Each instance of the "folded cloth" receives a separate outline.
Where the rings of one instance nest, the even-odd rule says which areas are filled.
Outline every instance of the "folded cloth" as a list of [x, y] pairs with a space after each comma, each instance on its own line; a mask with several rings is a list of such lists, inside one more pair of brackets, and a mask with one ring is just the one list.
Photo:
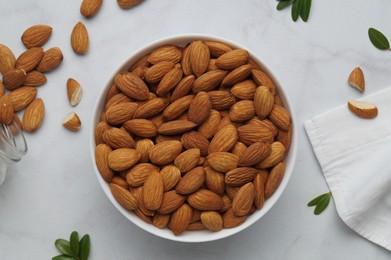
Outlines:
[[346, 104], [319, 115], [305, 122], [305, 127], [317, 158], [334, 199], [339, 216], [349, 227], [365, 238], [391, 251], [391, 87], [363, 98], [362, 100], [375, 104], [378, 108], [378, 116], [374, 119], [362, 119], [354, 115], [348, 108]]

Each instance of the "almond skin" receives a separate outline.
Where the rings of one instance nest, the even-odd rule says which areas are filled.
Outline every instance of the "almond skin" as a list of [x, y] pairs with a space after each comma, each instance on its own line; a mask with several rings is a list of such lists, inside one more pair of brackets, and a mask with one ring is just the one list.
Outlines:
[[41, 61], [36, 68], [36, 70], [43, 73], [48, 72], [54, 69], [60, 65], [63, 59], [63, 55], [60, 49], [56, 47], [52, 48], [51, 48], [46, 51], [45, 52], [43, 57]]
[[229, 109], [234, 105], [236, 101], [234, 96], [229, 92], [228, 91], [224, 91], [216, 90], [217, 91], [212, 91], [208, 92], [208, 94], [211, 100], [212, 104], [212, 108], [218, 110], [222, 110]]
[[221, 84], [221, 83], [225, 77], [228, 73], [227, 71], [219, 70], [212, 70], [214, 71], [207, 72], [198, 77], [194, 82], [192, 89], [194, 93], [198, 93], [202, 91], [210, 91], [214, 89]]
[[109, 166], [112, 170], [117, 171], [122, 171], [126, 170], [130, 168], [138, 162], [141, 156], [140, 153], [133, 149], [127, 148], [121, 148], [110, 152], [108, 159]]
[[1, 80], [0, 81], [0, 97], [4, 95], [6, 93], [4, 84], [3, 84]]
[[87, 29], [83, 23], [82, 22], [78, 22], [74, 27], [72, 32], [71, 35], [71, 45], [74, 52], [80, 55], [83, 55], [87, 53], [89, 45], [89, 38]]
[[24, 131], [30, 132], [34, 132], [35, 131], [41, 126], [45, 113], [44, 103], [43, 103], [42, 99], [38, 98], [31, 102], [27, 107], [23, 115], [23, 117], [22, 122]]
[[226, 173], [225, 178], [225, 183], [230, 186], [236, 187], [237, 186], [241, 186], [249, 182], [253, 181], [257, 174], [258, 174], [258, 170], [254, 168], [250, 167], [241, 167], [234, 169]]
[[157, 211], [160, 213], [158, 214], [169, 214], [173, 212], [183, 205], [185, 198], [176, 193], [173, 189], [172, 191], [165, 192], [163, 195], [163, 199], [160, 207]]
[[208, 47], [212, 56], [217, 58], [226, 53], [232, 50], [233, 49], [229, 46], [225, 44], [220, 42], [210, 41], [205, 41], [205, 43]]
[[2, 44], [0, 44], [0, 71], [4, 76], [4, 73], [15, 68], [15, 66], [16, 60], [14, 55], [10, 49], [6, 46]]
[[236, 216], [231, 208], [224, 213], [223, 218], [223, 227], [226, 228], [233, 228], [238, 226], [242, 224], [246, 220], [246, 216]]
[[148, 209], [144, 204], [143, 199], [143, 191], [144, 187], [142, 186], [139, 187], [135, 188], [131, 188], [130, 190], [136, 199], [138, 207], [139, 213], [135, 212], [137, 216], [138, 216], [145, 221], [147, 221], [149, 224], [150, 218], [150, 216], [154, 216], [156, 211]]
[[143, 163], [149, 162], [149, 150], [154, 146], [154, 142], [152, 140], [148, 139], [141, 139], [137, 141], [135, 145], [136, 150], [140, 152], [141, 156], [140, 162]]
[[105, 116], [108, 123], [112, 125], [120, 125], [129, 120], [132, 119], [135, 114], [138, 107], [139, 107], [137, 103], [133, 102], [124, 102], [122, 103], [110, 106], [107, 110]]
[[199, 221], [191, 223], [190, 223], [187, 228], [186, 230], [191, 231], [197, 231], [206, 229], [206, 227]]
[[256, 89], [256, 91], [254, 97], [254, 103], [255, 111], [257, 115], [260, 119], [262, 119], [268, 116], [272, 110], [274, 105], [274, 96], [271, 92], [269, 88], [265, 86], [261, 86]]
[[190, 104], [188, 112], [188, 116], [189, 120], [199, 125], [203, 122], [209, 117], [211, 110], [211, 105], [212, 107], [211, 101], [208, 94], [205, 92], [199, 92], [194, 98]]
[[265, 197], [268, 198], [273, 195], [274, 192], [276, 191], [284, 176], [285, 170], [286, 167], [284, 162], [281, 162], [275, 166], [274, 167], [271, 171], [267, 179], [265, 186]]
[[135, 210], [137, 207], [137, 202], [135, 198], [132, 194], [131, 192], [130, 192], [126, 189], [116, 184], [112, 183], [108, 186], [110, 186], [110, 189], [113, 196], [120, 205], [126, 209], [131, 210]]
[[189, 172], [190, 171], [197, 166], [198, 162], [200, 158], [200, 149], [196, 148], [192, 148], [183, 152], [176, 157], [174, 161], [174, 165], [183, 173]]
[[209, 230], [215, 232], [219, 231], [221, 230], [223, 226], [223, 222], [222, 218], [220, 214], [214, 211], [206, 211], [201, 213], [201, 221], [204, 226]]
[[256, 69], [255, 69], [250, 73], [252, 73], [252, 77], [255, 82], [258, 86], [265, 86], [269, 88], [271, 93], [274, 95], [276, 94], [276, 90], [277, 88], [274, 83], [272, 79], [264, 72], [260, 70]]
[[47, 41], [50, 37], [52, 32], [52, 28], [50, 26], [46, 25], [34, 25], [25, 30], [21, 38], [22, 41], [26, 48], [29, 49], [33, 47], [39, 47], [46, 43]]
[[125, 122], [123, 125], [126, 130], [138, 136], [148, 138], [156, 136], [157, 132], [157, 128], [156, 125], [149, 120], [143, 119], [133, 119]]
[[239, 160], [239, 166], [252, 166], [260, 162], [270, 155], [271, 151], [271, 145], [267, 143], [261, 142], [256, 142], [251, 145], [247, 148], [245, 149], [242, 155]]
[[179, 194], [183, 194], [184, 195], [193, 193], [201, 187], [205, 180], [205, 170], [201, 167], [197, 167], [190, 171], [186, 174], [184, 176], [179, 182], [176, 187], [175, 191]]
[[69, 102], [71, 105], [72, 106], [77, 106], [79, 103], [81, 99], [82, 95], [82, 88], [78, 81], [72, 78], [69, 78], [67, 81], [67, 94]]
[[146, 70], [145, 74], [145, 78], [147, 82], [152, 83], [156, 83], [160, 81], [167, 73], [173, 69], [175, 65], [173, 62], [169, 61], [162, 61], [152, 66]]
[[247, 148], [247, 146], [241, 142], [237, 142], [232, 150], [232, 153], [236, 155], [239, 159], [239, 163], [240, 161], [240, 160]]
[[157, 172], [153, 172], [148, 178], [145, 182], [143, 188], [143, 202], [146, 207], [150, 210], [157, 210], [161, 206], [163, 199], [163, 179], [160, 173]]
[[236, 168], [237, 168], [238, 164], [238, 158], [236, 155], [226, 152], [216, 152], [209, 155], [208, 154], [207, 160], [210, 167], [217, 171], [222, 172], [227, 172]]
[[111, 128], [107, 130], [106, 130], [103, 135], [103, 141], [107, 144], [112, 148], [114, 149], [125, 148], [134, 148], [135, 144], [133, 139], [128, 132], [122, 129], [116, 128]]
[[42, 85], [46, 83], [47, 81], [46, 76], [40, 72], [34, 70], [28, 73], [27, 72], [26, 78], [23, 84], [24, 86], [28, 86], [37, 87]]
[[24, 82], [26, 78], [26, 72], [22, 69], [13, 69], [15, 70], [10, 70], [4, 73], [3, 78], [3, 83], [6, 89], [7, 88], [9, 90], [13, 90], [19, 88]]
[[287, 130], [289, 129], [291, 122], [291, 120], [289, 112], [283, 107], [278, 105], [274, 105], [274, 106], [270, 113], [268, 118], [279, 128], [286, 131]]
[[179, 208], [172, 214], [169, 226], [175, 235], [179, 235], [184, 231], [186, 230], [190, 223], [190, 221], [192, 217], [192, 209], [188, 204], [184, 204]]
[[174, 120], [162, 124], [158, 129], [158, 131], [160, 134], [167, 135], [174, 135], [186, 132], [196, 127], [196, 123], [192, 122], [188, 120]]
[[193, 75], [188, 75], [182, 79], [176, 87], [172, 92], [170, 99], [170, 102], [173, 102], [177, 100], [182, 97], [186, 96], [190, 91], [195, 80], [195, 76]]
[[16, 61], [15, 67], [18, 69], [23, 69], [26, 73], [32, 71], [40, 62], [44, 55], [44, 50], [40, 47], [34, 47], [32, 48], [27, 50], [20, 55]]
[[111, 97], [107, 102], [105, 106], [105, 109], [107, 109], [114, 105], [127, 102], [131, 102], [135, 101], [131, 98], [122, 93], [118, 93]]
[[284, 146], [279, 142], [273, 142], [271, 146], [271, 153], [262, 161], [255, 167], [262, 169], [266, 169], [274, 166], [280, 162], [281, 162], [284, 157], [286, 150]]
[[154, 116], [160, 113], [167, 107], [169, 103], [167, 99], [165, 98], [154, 98], [150, 100], [139, 106], [134, 114], [134, 118], [149, 118]]
[[218, 129], [218, 125], [220, 124], [221, 118], [221, 114], [217, 111], [212, 109], [210, 114], [208, 118], [199, 126], [198, 131], [199, 133], [207, 139], [209, 139], [216, 133]]
[[357, 89], [361, 92], [364, 92], [365, 90], [365, 80], [363, 72], [360, 67], [356, 67], [351, 73], [348, 79], [348, 81], [349, 85]]
[[205, 183], [208, 189], [214, 192], [219, 195], [221, 195], [224, 193], [225, 189], [224, 174], [216, 171], [209, 167], [205, 167], [204, 169], [206, 174], [205, 177]]
[[194, 74], [198, 77], [205, 73], [208, 67], [210, 58], [210, 54], [209, 49], [205, 44], [204, 42], [200, 41], [193, 41], [190, 45], [189, 53], [190, 57], [191, 68]]
[[238, 128], [239, 141], [244, 143], [246, 145], [250, 145], [256, 142], [262, 142], [271, 143], [274, 139], [274, 135], [270, 129], [266, 127], [263, 127], [252, 125], [247, 124], [239, 127]]
[[11, 99], [8, 95], [4, 95], [0, 97], [0, 123], [3, 124], [10, 124], [12, 121], [14, 117], [14, 112], [13, 105]]
[[21, 87], [19, 88], [14, 90], [9, 93], [10, 98], [15, 112], [19, 111], [27, 107], [35, 98], [37, 94], [37, 89], [33, 87]]
[[254, 81], [252, 80], [244, 80], [244, 81], [237, 83], [231, 88], [231, 91], [232, 95], [239, 99], [252, 100], [254, 99], [254, 95], [257, 88], [257, 87]]
[[160, 96], [164, 96], [178, 85], [182, 78], [183, 73], [181, 69], [177, 67], [175, 67], [167, 73], [162, 79], [159, 83], [158, 88], [157, 86], [156, 94]]
[[141, 3], [144, 0], [117, 0], [118, 5], [122, 8], [125, 9], [129, 9]]
[[212, 139], [208, 149], [208, 153], [211, 154], [215, 152], [227, 152], [231, 150], [235, 145], [238, 139], [238, 135], [237, 130], [234, 126], [230, 125], [227, 125], [218, 131]]
[[[366, 102], [353, 100], [349, 100], [348, 102], [348, 106], [349, 110], [359, 117], [366, 119], [372, 119], [376, 117], [378, 113], [378, 110], [376, 106], [372, 104]], [[282, 129], [285, 130], [287, 129]]]
[[224, 54], [217, 58], [216, 65], [221, 69], [227, 70], [231, 70], [241, 66], [247, 63], [249, 57], [249, 53], [245, 50], [241, 49], [235, 49]]
[[89, 18], [95, 15], [100, 9], [102, 5], [103, 1], [104, 0], [83, 0], [81, 5], [80, 8], [80, 13], [87, 18]]
[[223, 201], [220, 196], [219, 196], [215, 193], [209, 190], [205, 189], [201, 189], [189, 195], [188, 200], [189, 204], [194, 208], [205, 211], [213, 211], [222, 209], [224, 205]]
[[126, 174], [126, 181], [133, 187], [135, 187], [143, 185], [144, 183], [152, 173], [157, 171], [160, 169], [159, 168], [152, 164], [148, 163], [139, 163], [131, 168]]
[[162, 229], [166, 227], [167, 227], [168, 224], [170, 220], [170, 215], [168, 214], [156, 214], [153, 216], [152, 223], [153, 225], [158, 228]]
[[290, 148], [292, 140], [292, 127], [290, 127], [287, 131], [279, 130], [277, 136], [277, 142], [278, 140], [281, 144], [282, 143], [286, 150], [288, 152]]
[[231, 107], [229, 115], [231, 120], [234, 122], [243, 122], [248, 120], [254, 117], [255, 113], [254, 106], [254, 102], [250, 100], [243, 100], [236, 103]]
[[250, 75], [252, 70], [252, 66], [248, 64], [246, 64], [234, 69], [226, 76], [221, 84], [222, 87], [225, 87], [233, 85], [240, 82], [244, 80]]
[[201, 155], [206, 156], [208, 153], [209, 141], [203, 136], [198, 132], [192, 131], [187, 133], [186, 133], [182, 135], [181, 141], [186, 149], [190, 149], [195, 148], [199, 149]]
[[166, 141], [155, 145], [155, 146], [150, 149], [149, 154], [150, 159], [152, 163], [159, 165], [165, 165], [170, 163], [173, 162], [176, 157], [180, 154], [182, 150], [182, 146], [181, 142], [177, 141]]
[[103, 143], [103, 135], [106, 130], [110, 128], [110, 125], [106, 124], [108, 123], [104, 121], [98, 123], [95, 129], [94, 138], [96, 146], [97, 145]]
[[174, 63], [178, 63], [182, 58], [182, 54], [181, 50], [177, 47], [172, 45], [166, 45], [158, 48], [153, 51], [152, 52], [147, 59], [149, 63], [154, 64], [156, 64], [163, 61], [170, 61]]
[[254, 205], [258, 208], [256, 209], [260, 209], [263, 207], [265, 200], [265, 184], [266, 180], [261, 174], [257, 174], [253, 182], [254, 186]]
[[67, 129], [73, 132], [75, 132], [79, 131], [81, 127], [81, 123], [80, 119], [76, 113], [74, 112], [70, 112], [63, 121], [63, 126]]
[[129, 190], [129, 184], [120, 176], [116, 176], [112, 179], [111, 183], [116, 184], [128, 190]]
[[173, 120], [182, 114], [186, 111], [187, 111], [190, 105], [190, 104], [194, 97], [193, 95], [189, 95], [180, 98], [176, 100], [169, 105], [167, 107], [164, 111], [163, 114], [163, 119], [167, 121]]
[[254, 186], [251, 182], [241, 187], [235, 196], [232, 203], [232, 207], [233, 213], [237, 216], [244, 216], [248, 214], [250, 210], [254, 200]]
[[108, 164], [108, 158], [109, 154], [112, 150], [108, 145], [104, 144], [98, 144], [96, 148], [95, 153], [96, 164], [99, 171], [102, 177], [106, 182], [110, 183], [114, 175], [113, 171], [110, 168]]
[[163, 178], [164, 190], [164, 191], [168, 191], [175, 187], [181, 177], [181, 173], [179, 169], [176, 167], [172, 165], [168, 165], [164, 167], [163, 167], [160, 172]]
[[148, 88], [144, 82], [138, 77], [131, 73], [122, 72], [118, 74], [117, 74], [114, 81], [118, 88], [126, 95], [131, 98], [133, 98], [137, 100], [142, 100], [140, 101], [148, 100], [149, 96], [149, 92]]

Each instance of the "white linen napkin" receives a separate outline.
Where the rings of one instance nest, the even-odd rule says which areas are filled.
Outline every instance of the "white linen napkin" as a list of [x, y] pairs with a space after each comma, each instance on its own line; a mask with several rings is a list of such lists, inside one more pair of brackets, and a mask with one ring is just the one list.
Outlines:
[[365, 238], [391, 251], [391, 87], [361, 99], [374, 104], [378, 107], [378, 116], [374, 119], [362, 119], [351, 113], [346, 104], [319, 115], [305, 122], [305, 127], [317, 158], [334, 199], [338, 214], [349, 227]]

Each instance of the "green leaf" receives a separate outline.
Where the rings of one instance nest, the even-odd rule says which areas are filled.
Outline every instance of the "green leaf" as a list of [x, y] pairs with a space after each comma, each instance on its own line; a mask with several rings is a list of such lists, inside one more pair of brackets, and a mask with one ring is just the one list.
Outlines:
[[90, 252], [90, 238], [88, 234], [85, 234], [80, 241], [80, 252], [79, 254], [80, 260], [87, 260]]
[[390, 49], [390, 45], [388, 40], [384, 35], [384, 34], [377, 30], [373, 28], [369, 28], [368, 33], [370, 40], [375, 47], [379, 49], [384, 50]]
[[297, 0], [293, 3], [291, 12], [292, 18], [293, 21], [297, 21], [298, 18], [300, 13], [301, 13], [302, 5], [303, 0]]
[[69, 256], [65, 255], [60, 255], [53, 257], [52, 260], [76, 260], [76, 258], [74, 257]]
[[304, 22], [308, 22], [307, 21], [309, 17], [311, 6], [311, 4], [312, 0], [302, 0], [302, 6], [300, 14], [300, 16]]
[[328, 206], [330, 201], [331, 193], [328, 193], [327, 196], [325, 196], [320, 200], [319, 201], [316, 207], [315, 206], [314, 214], [317, 215], [321, 214], [327, 207]]
[[307, 205], [308, 206], [313, 206], [317, 205], [320, 200], [324, 197], [328, 195], [330, 193], [326, 193], [321, 195], [320, 195], [310, 201]]
[[63, 239], [58, 239], [55, 241], [55, 245], [60, 252], [68, 256], [72, 256], [75, 257], [78, 256], [74, 254], [70, 247], [70, 242], [67, 241]]
[[73, 231], [70, 237], [70, 247], [74, 254], [74, 255], [78, 256], [79, 252], [79, 236], [77, 231]]
[[289, 6], [295, 1], [293, 0], [289, 0], [291, 1], [280, 1], [278, 5], [277, 6], [277, 10], [279, 10], [279, 11], [284, 9]]

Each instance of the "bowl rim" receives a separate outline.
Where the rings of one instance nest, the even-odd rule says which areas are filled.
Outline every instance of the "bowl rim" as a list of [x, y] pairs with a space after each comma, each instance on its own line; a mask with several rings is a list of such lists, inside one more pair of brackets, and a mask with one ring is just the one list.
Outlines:
[[[119, 68], [114, 72], [109, 80], [101, 90], [93, 107], [93, 114], [91, 122], [90, 137], [90, 150], [95, 174], [103, 191], [111, 202], [117, 209], [125, 217], [138, 227], [152, 234], [165, 239], [181, 242], [209, 242], [225, 238], [235, 234], [247, 228], [263, 217], [277, 202], [286, 188], [289, 181], [292, 175], [296, 160], [298, 139], [297, 128], [297, 122], [295, 114], [291, 104], [284, 89], [273, 73], [268, 69], [271, 67], [257, 57], [252, 50], [237, 43], [231, 40], [218, 36], [206, 34], [190, 33], [192, 34], [179, 34], [169, 36], [155, 40], [132, 52]], [[258, 64], [260, 68], [270, 76], [277, 87], [278, 93], [282, 99], [285, 107], [290, 112], [292, 123], [292, 139], [290, 149], [286, 158], [286, 169], [284, 177], [279, 186], [272, 196], [266, 200], [264, 206], [249, 216], [244, 223], [234, 228], [228, 229], [223, 229], [219, 232], [199, 231], [185, 232], [179, 236], [175, 236], [169, 229], [160, 229], [142, 220], [133, 213], [125, 209], [115, 200], [110, 191], [109, 186], [102, 178], [96, 165], [95, 154], [95, 139], [94, 141], [95, 128], [99, 120], [103, 107], [106, 95], [117, 73], [128, 69], [131, 64], [157, 47], [167, 44], [181, 45], [177, 42], [189, 42], [195, 39], [213, 41], [219, 41], [232, 47], [245, 49], [250, 53], [250, 57]]]

